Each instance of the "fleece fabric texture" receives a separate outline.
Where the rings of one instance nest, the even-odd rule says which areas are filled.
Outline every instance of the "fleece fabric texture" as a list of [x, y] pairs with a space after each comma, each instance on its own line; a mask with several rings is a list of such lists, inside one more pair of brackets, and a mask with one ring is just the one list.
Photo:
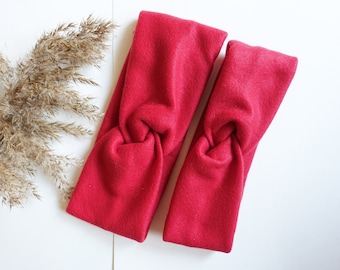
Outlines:
[[141, 242], [145, 239], [153, 217], [174, 164], [181, 148], [191, 120], [201, 97], [215, 60], [227, 35], [226, 32], [191, 21], [159, 13], [142, 11], [138, 20], [131, 47], [93, 148], [86, 162], [67, 208], [67, 212], [79, 218], [112, 232]]
[[206, 109], [202, 117], [177, 181], [166, 222], [163, 236], [164, 240], [188, 246], [226, 252], [231, 252], [239, 209], [247, 175], [251, 165], [258, 144], [272, 120], [282, 101], [296, 70], [297, 64], [297, 58], [289, 56], [263, 48], [250, 46], [237, 41], [230, 41], [227, 46], [226, 56], [217, 79]]

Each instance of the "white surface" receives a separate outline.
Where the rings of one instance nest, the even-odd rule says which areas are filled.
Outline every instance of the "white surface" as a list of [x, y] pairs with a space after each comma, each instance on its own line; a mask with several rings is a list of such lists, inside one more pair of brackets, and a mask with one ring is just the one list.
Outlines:
[[[107, 270], [112, 269], [112, 234], [81, 221], [65, 213], [65, 205], [61, 204], [52, 182], [46, 175], [39, 174], [36, 181], [43, 201], [31, 200], [22, 208], [14, 208], [10, 211], [7, 207], [0, 205], [0, 270], [41, 270], [46, 269], [53, 270], [100, 269]], [[112, 19], [112, 4], [110, 0], [85, 1], [81, 0], [71, 1], [48, 1], [38, 0], [22, 1], [2, 0], [0, 4], [0, 50], [14, 64], [34, 46], [37, 39], [46, 31], [52, 30], [59, 24], [65, 22], [73, 22], [78, 23], [92, 13], [96, 16], [108, 19]], [[87, 87], [79, 86], [78, 90], [85, 94], [89, 94], [96, 97], [95, 102], [102, 107], [111, 91], [112, 79], [112, 53], [109, 51], [100, 71], [95, 68], [86, 69], [87, 74], [102, 86], [98, 87]], [[61, 144], [56, 144], [57, 151], [67, 153], [79, 158], [84, 158], [89, 149], [93, 138], [86, 138], [79, 140], [68, 138]], [[74, 172], [75, 176], [80, 172]]]
[[120, 69], [130, 43], [134, 24], [141, 9], [164, 12], [184, 18], [191, 19], [225, 30], [229, 33], [228, 39], [236, 39], [252, 45], [258, 45], [299, 57], [299, 64], [297, 73], [281, 107], [272, 124], [260, 144], [249, 175], [240, 214], [233, 250], [230, 254], [195, 249], [162, 242], [162, 229], [175, 179], [172, 180], [157, 213], [146, 241], [141, 244], [119, 236], [115, 236], [114, 259], [115, 270], [187, 269], [280, 270], [322, 269], [333, 270], [340, 269], [340, 173], [339, 169], [340, 133], [340, 54], [339, 17], [336, 1], [294, 1], [237, 0], [223, 1], [218, 0], [202, 1], [161, 1], [151, 0], [145, 1], [114, 1], [114, 20], [122, 26], [116, 33], [114, 52], [116, 71]]
[[[73, 1], [3, 0], [0, 4], [0, 49], [10, 60], [15, 61], [31, 48], [41, 33], [64, 21], [79, 21], [90, 13], [112, 19], [121, 27], [115, 32], [113, 58], [109, 52], [106, 62], [100, 71], [90, 69], [91, 76], [101, 84], [101, 88], [88, 90], [97, 98], [98, 104], [104, 108], [129, 48], [134, 27], [140, 9], [159, 11], [194, 20], [228, 31], [228, 39], [237, 39], [252, 45], [258, 45], [299, 57], [298, 71], [280, 109], [273, 122], [260, 144], [249, 175], [240, 214], [233, 250], [230, 254], [195, 249], [163, 242], [161, 233], [175, 179], [173, 178], [157, 213], [148, 237], [143, 244], [118, 236], [114, 237], [114, 270], [188, 269], [279, 270], [323, 269], [335, 270], [340, 268], [340, 171], [339, 167], [340, 135], [340, 55], [339, 18], [336, 0], [317, 1], [213, 0], [208, 1], [198, 0], [146, 0], [142, 1], [122, 0]], [[111, 234], [65, 214], [53, 187], [43, 176], [39, 176], [38, 183], [44, 201], [31, 201], [22, 209], [8, 209], [0, 206], [0, 269], [8, 270], [83, 269], [112, 269], [112, 238]], [[93, 138], [80, 141], [66, 139], [60, 147], [79, 157], [85, 157]], [[112, 67], [115, 71], [112, 79]]]

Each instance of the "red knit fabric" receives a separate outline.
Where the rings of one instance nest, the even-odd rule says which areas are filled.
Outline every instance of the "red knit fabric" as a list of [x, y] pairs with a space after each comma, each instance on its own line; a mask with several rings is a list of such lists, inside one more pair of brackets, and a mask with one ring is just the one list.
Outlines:
[[140, 241], [144, 240], [173, 166], [181, 148], [189, 125], [202, 94], [216, 58], [226, 37], [227, 33], [198, 23], [163, 14], [143, 11], [140, 14], [130, 50], [94, 146], [87, 160], [67, 209], [68, 213], [112, 232]]
[[176, 184], [164, 231], [164, 240], [189, 246], [202, 248], [225, 252], [231, 252], [240, 204], [248, 172], [259, 141], [268, 127], [279, 107], [289, 85], [295, 73], [297, 62], [296, 58], [262, 48], [249, 46], [237, 41], [229, 41], [227, 48], [226, 56], [206, 109], [202, 117]]

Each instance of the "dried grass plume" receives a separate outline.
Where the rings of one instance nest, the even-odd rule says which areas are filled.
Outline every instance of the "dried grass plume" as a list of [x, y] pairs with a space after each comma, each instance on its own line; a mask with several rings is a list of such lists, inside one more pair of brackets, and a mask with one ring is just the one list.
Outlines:
[[0, 52], [0, 115], [0, 196], [2, 203], [10, 207], [23, 205], [30, 197], [40, 198], [34, 180], [37, 169], [41, 169], [53, 179], [63, 198], [69, 199], [73, 188], [65, 174], [67, 169], [78, 164], [78, 159], [56, 154], [51, 148], [51, 142], [59, 139], [62, 134], [77, 136], [83, 136], [92, 132], [80, 124], [65, 122], [57, 119], [56, 114], [60, 112], [66, 112], [80, 116], [91, 121], [96, 121], [100, 118], [99, 108], [93, 105], [90, 97], [82, 97], [73, 86], [81, 84], [97, 85], [94, 81], [81, 75], [80, 69], [86, 66], [94, 66], [98, 67], [104, 56], [114, 25], [110, 22], [90, 16], [78, 25], [72, 23], [59, 25], [55, 30], [43, 34], [30, 53], [25, 56], [14, 68]]

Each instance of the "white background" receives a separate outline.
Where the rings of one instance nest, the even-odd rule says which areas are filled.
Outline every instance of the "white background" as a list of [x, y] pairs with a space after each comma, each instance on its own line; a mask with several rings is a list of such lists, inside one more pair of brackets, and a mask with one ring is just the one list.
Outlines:
[[[197, 249], [162, 242], [162, 227], [180, 163], [175, 170], [145, 242], [141, 243], [114, 235], [114, 244], [112, 234], [69, 216], [64, 213], [65, 206], [59, 202], [53, 186], [41, 174], [37, 180], [44, 201], [31, 201], [23, 208], [10, 210], [0, 206], [0, 269], [8, 270], [31, 269], [39, 270], [46, 269], [113, 269], [118, 270], [186, 269], [281, 270], [321, 269], [334, 270], [340, 269], [340, 156], [340, 51], [339, 18], [336, 0], [308, 1], [231, 0], [227, 1], [177, 0], [151, 1], [113, 0], [81, 1], [3, 0], [0, 4], [0, 50], [14, 62], [28, 51], [43, 31], [55, 27], [58, 23], [66, 21], [79, 21], [90, 13], [110, 19], [121, 26], [113, 34], [113, 45], [100, 71], [89, 69], [89, 73], [101, 86], [95, 89], [83, 89], [93, 94], [104, 112], [130, 45], [136, 20], [141, 9], [158, 11], [197, 21], [225, 30], [229, 33], [228, 40], [234, 39], [297, 56], [299, 60], [297, 73], [275, 118], [259, 146], [247, 181], [232, 252], [228, 254]], [[88, 138], [80, 141], [67, 139], [58, 147], [71, 151], [76, 157], [86, 157], [94, 138]]]

